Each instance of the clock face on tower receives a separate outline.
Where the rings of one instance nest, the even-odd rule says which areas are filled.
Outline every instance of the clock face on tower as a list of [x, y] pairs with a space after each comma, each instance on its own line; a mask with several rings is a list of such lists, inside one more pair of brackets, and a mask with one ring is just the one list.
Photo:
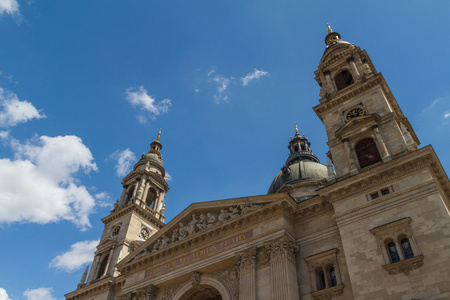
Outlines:
[[120, 229], [120, 226], [116, 226], [112, 231], [111, 235], [112, 237], [116, 237], [119, 233]]
[[348, 121], [356, 117], [364, 115], [364, 110], [361, 108], [354, 108], [347, 113], [346, 118]]
[[139, 237], [142, 239], [147, 240], [149, 238], [150, 234], [149, 230], [145, 228], [142, 228], [140, 231]]

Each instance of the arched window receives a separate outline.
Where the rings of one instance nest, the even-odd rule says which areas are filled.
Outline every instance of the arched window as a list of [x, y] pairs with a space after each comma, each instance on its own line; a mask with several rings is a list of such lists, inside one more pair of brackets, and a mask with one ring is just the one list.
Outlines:
[[337, 284], [335, 269], [336, 268], [332, 267], [329, 269], [329, 273], [331, 286], [336, 286]]
[[150, 208], [153, 208], [152, 205], [155, 202], [157, 194], [155, 189], [153, 187], [148, 190], [147, 195], [145, 202]]
[[398, 253], [394, 242], [391, 242], [387, 244], [387, 246], [388, 252], [392, 263], [394, 263], [400, 261], [399, 255]]
[[338, 91], [348, 86], [354, 82], [352, 76], [350, 72], [346, 70], [343, 71], [335, 76], [335, 79], [336, 87]]
[[135, 186], [134, 185], [130, 187], [127, 192], [127, 202], [129, 202], [132, 198], [132, 197], [134, 190]]
[[407, 259], [414, 257], [414, 254], [410, 244], [408, 238], [403, 238], [400, 243], [406, 260]]
[[320, 269], [317, 274], [317, 289], [320, 290], [324, 289], [326, 288], [325, 281], [325, 277], [324, 273], [322, 269]]
[[372, 138], [365, 138], [357, 143], [355, 146], [355, 151], [361, 168], [363, 168], [382, 160], [381, 159], [379, 152], [375, 143]]
[[97, 279], [101, 278], [101, 276], [105, 273], [106, 267], [108, 261], [109, 255], [107, 255], [102, 261], [97, 274]]

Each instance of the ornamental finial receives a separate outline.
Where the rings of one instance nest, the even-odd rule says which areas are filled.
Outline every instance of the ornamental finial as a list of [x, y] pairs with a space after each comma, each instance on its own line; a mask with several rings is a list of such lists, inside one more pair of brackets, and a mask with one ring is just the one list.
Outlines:
[[160, 142], [158, 141], [160, 141], [161, 129], [160, 129], [157, 136], [156, 141]]
[[328, 34], [333, 32], [333, 30], [331, 28], [329, 23], [327, 23], [327, 28]]
[[297, 136], [299, 133], [297, 126], [297, 124], [295, 121], [295, 132]]

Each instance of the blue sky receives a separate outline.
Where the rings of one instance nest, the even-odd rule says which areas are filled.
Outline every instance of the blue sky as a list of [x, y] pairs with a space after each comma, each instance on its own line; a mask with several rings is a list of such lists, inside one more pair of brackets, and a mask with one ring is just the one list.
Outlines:
[[0, 300], [14, 299], [63, 299], [63, 295], [75, 289], [87, 264], [92, 261], [94, 249], [103, 229], [100, 219], [107, 215], [121, 192], [121, 180], [162, 129], [162, 153], [171, 188], [165, 199], [167, 222], [193, 202], [264, 194], [287, 158], [289, 137], [294, 134], [294, 122], [312, 143], [312, 149], [324, 163], [327, 150], [324, 127], [311, 108], [318, 104], [319, 90], [313, 74], [323, 53], [327, 22], [346, 40], [367, 50], [378, 71], [382, 72], [405, 115], [411, 122], [423, 146], [432, 143], [445, 169], [449, 170], [450, 111], [448, 14], [450, 3], [446, 1], [227, 1], [86, 1], [0, 0], [0, 235], [1, 241]]

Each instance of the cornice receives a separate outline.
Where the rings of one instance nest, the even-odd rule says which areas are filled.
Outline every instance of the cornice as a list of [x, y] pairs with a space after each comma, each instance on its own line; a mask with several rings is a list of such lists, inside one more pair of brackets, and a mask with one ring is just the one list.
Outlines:
[[113, 210], [111, 214], [104, 218], [100, 220], [106, 225], [117, 219], [121, 218], [126, 215], [134, 212], [144, 218], [149, 222], [160, 228], [161, 228], [166, 225], [149, 212], [135, 203], [133, 202], [129, 202], [129, 204], [120, 208], [117, 210]]
[[92, 297], [92, 295], [112, 288], [119, 288], [124, 285], [125, 281], [120, 278], [107, 277], [103, 279], [84, 286], [79, 289], [65, 295], [66, 300], [71, 300], [84, 299], [87, 297]]
[[373, 168], [350, 177], [346, 178], [317, 190], [317, 193], [325, 198], [332, 203], [370, 190], [380, 185], [392, 182], [408, 174], [415, 172], [420, 169], [426, 168], [431, 166], [434, 160], [432, 156], [431, 147], [425, 147], [397, 158], [388, 162], [379, 164]]
[[364, 82], [360, 82], [355, 84], [352, 88], [347, 88], [340, 91], [336, 92], [336, 94], [318, 105], [312, 108], [323, 122], [322, 114], [326, 111], [344, 103], [346, 101], [354, 98], [370, 90], [374, 87], [378, 85], [386, 85], [381, 73], [377, 73], [372, 77]]
[[131, 172], [122, 180], [122, 185], [125, 185], [134, 179], [141, 176], [147, 176], [155, 180], [157, 184], [160, 184], [159, 188], [163, 189], [167, 192], [169, 189], [169, 187], [167, 183], [164, 179], [161, 174], [145, 170], [135, 170]]

